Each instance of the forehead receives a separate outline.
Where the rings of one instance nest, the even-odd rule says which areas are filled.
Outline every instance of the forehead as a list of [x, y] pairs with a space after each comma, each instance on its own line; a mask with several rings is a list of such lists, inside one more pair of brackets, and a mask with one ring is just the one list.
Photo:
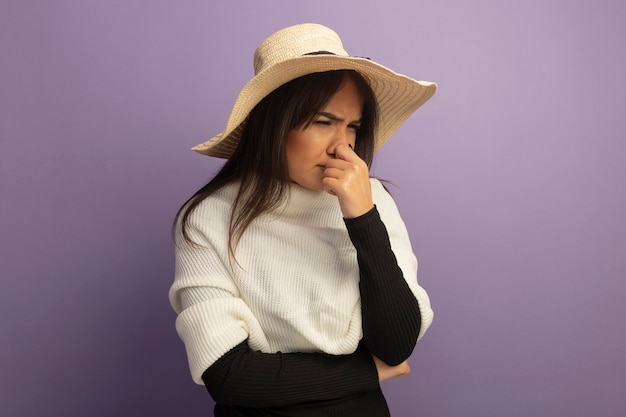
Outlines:
[[324, 111], [333, 112], [331, 113], [338, 112], [337, 116], [354, 118], [356, 116], [357, 119], [361, 117], [364, 103], [363, 94], [358, 89], [355, 83], [349, 78], [347, 78], [340, 86], [330, 99], [324, 109]]

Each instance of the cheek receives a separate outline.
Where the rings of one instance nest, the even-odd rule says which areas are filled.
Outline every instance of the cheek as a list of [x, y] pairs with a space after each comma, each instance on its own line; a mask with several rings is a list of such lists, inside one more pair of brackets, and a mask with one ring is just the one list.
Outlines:
[[288, 138], [286, 149], [287, 166], [289, 175], [292, 179], [298, 176], [299, 169], [302, 167], [306, 153], [305, 143], [300, 136], [298, 132], [291, 132]]
[[288, 148], [287, 151], [286, 155], [287, 161], [287, 167], [288, 173], [291, 178], [293, 178], [297, 171], [298, 163], [296, 155], [291, 148]]
[[307, 156], [310, 155], [311, 149], [310, 151], [311, 146], [310, 145], [311, 141], [309, 140], [301, 134], [293, 134], [288, 138], [287, 147], [287, 157], [288, 163], [297, 161], [301, 161], [307, 159]]
[[291, 171], [291, 168], [298, 156], [299, 152], [298, 147], [296, 141], [295, 141], [290, 138], [289, 138], [286, 149], [286, 153], [287, 163]]

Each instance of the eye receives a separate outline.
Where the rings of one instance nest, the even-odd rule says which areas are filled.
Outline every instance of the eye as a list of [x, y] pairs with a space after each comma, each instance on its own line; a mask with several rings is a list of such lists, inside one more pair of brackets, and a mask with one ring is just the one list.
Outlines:
[[318, 119], [320, 120], [317, 120], [313, 123], [320, 125], [326, 125], [326, 126], [331, 124], [330, 120]]
[[348, 128], [353, 129], [351, 130], [358, 131], [361, 127], [361, 125], [356, 123], [348, 125]]

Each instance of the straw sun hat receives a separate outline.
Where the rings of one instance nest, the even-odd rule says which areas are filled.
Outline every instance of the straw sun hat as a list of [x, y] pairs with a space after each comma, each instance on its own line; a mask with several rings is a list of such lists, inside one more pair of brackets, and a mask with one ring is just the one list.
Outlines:
[[415, 80], [395, 72], [366, 58], [349, 56], [337, 34], [327, 27], [317, 24], [301, 24], [283, 29], [275, 33], [262, 42], [255, 52], [254, 59], [255, 76], [245, 85], [239, 94], [232, 109], [225, 130], [207, 141], [192, 148], [196, 152], [215, 157], [228, 158], [235, 150], [248, 114], [263, 98], [280, 86], [301, 76], [318, 72], [349, 69], [358, 71], [370, 85], [377, 99], [379, 108], [379, 125], [375, 140], [375, 151], [380, 148], [412, 113], [433, 96], [437, 87], [435, 83]]

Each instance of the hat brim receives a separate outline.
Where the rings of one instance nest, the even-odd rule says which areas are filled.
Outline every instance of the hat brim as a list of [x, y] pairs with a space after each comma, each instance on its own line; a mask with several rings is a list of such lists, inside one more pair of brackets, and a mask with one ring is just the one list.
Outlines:
[[263, 98], [282, 85], [299, 77], [312, 73], [336, 70], [354, 70], [360, 73], [370, 85], [377, 99], [379, 108], [379, 123], [374, 147], [375, 151], [381, 148], [407, 119], [415, 111], [435, 94], [438, 85], [427, 81], [418, 81], [389, 69], [366, 58], [331, 55], [307, 55], [283, 61], [259, 73], [244, 86], [236, 100], [224, 131], [207, 141], [193, 147], [192, 150], [205, 155], [223, 158], [229, 158], [236, 148], [245, 121], [249, 113]]

